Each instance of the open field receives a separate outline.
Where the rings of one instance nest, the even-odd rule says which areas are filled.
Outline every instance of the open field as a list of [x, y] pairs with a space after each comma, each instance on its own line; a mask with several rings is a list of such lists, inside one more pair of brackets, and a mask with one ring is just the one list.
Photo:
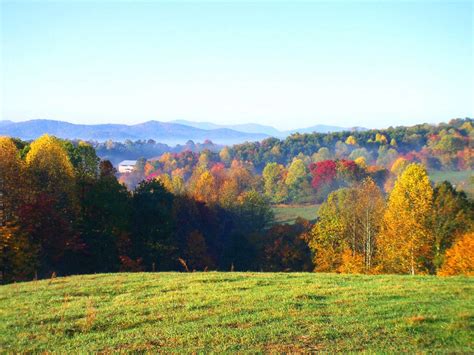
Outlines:
[[315, 204], [313, 205], [277, 205], [273, 206], [273, 211], [275, 215], [275, 221], [278, 223], [288, 223], [293, 224], [297, 217], [301, 217], [311, 221], [315, 220], [317, 216], [317, 212], [320, 205]]
[[450, 182], [455, 185], [458, 190], [463, 190], [472, 197], [474, 197], [474, 184], [470, 180], [474, 174], [473, 171], [429, 171], [429, 178], [435, 182], [440, 182], [446, 180]]
[[0, 352], [10, 352], [54, 350], [59, 352], [84, 351], [153, 350], [158, 351], [308, 351], [312, 350], [345, 351], [373, 350], [380, 351], [423, 351], [474, 352], [474, 278], [461, 277], [441, 278], [426, 276], [360, 276], [300, 273], [163, 273], [103, 274], [62, 278], [0, 286]]

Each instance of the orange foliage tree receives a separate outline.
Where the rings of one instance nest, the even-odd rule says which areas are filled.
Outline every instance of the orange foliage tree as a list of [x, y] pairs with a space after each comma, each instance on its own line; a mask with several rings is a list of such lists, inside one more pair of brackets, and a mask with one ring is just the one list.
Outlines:
[[438, 273], [438, 275], [445, 276], [462, 274], [467, 275], [474, 275], [474, 232], [470, 232], [463, 235], [451, 248], [446, 251], [445, 261]]

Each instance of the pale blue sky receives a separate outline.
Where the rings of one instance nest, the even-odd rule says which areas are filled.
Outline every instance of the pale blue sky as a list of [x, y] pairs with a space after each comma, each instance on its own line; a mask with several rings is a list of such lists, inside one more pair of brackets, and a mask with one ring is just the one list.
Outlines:
[[36, 118], [46, 118], [85, 123], [135, 123], [153, 119], [165, 121], [175, 119], [202, 120], [218, 123], [256, 122], [286, 129], [321, 124], [375, 127], [416, 123], [446, 121], [454, 117], [473, 117], [474, 87], [473, 50], [473, 1], [383, 1], [281, 2], [264, 1], [214, 2], [152, 1], [145, 2], [111, 1], [1, 1], [1, 118], [19, 121]]

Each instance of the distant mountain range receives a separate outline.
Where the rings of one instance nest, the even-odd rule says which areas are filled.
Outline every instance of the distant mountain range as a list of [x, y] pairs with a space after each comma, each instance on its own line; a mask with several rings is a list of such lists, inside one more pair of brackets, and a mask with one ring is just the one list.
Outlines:
[[271, 126], [256, 124], [252, 123], [242, 124], [226, 125], [216, 124], [209, 122], [199, 122], [184, 120], [175, 120], [169, 122], [181, 124], [197, 128], [210, 130], [215, 129], [225, 128], [248, 133], [260, 133], [275, 137], [285, 137], [294, 133], [312, 133], [314, 132], [323, 133], [356, 130], [365, 130], [365, 128], [359, 127], [349, 128], [345, 127], [326, 125], [321, 124], [299, 129], [281, 131]]
[[276, 129], [274, 127], [252, 123], [242, 124], [226, 125], [216, 124], [209, 122], [199, 122], [184, 120], [175, 120], [170, 122], [184, 125], [201, 129], [212, 130], [225, 128], [247, 133], [254, 133], [265, 134], [269, 136], [281, 136], [283, 132]]
[[118, 124], [99, 124], [95, 125], [75, 124], [61, 121], [40, 119], [21, 122], [0, 121], [0, 135], [6, 135], [28, 140], [33, 139], [47, 133], [65, 139], [77, 139], [101, 141], [111, 140], [115, 141], [134, 140], [146, 140], [150, 139], [167, 144], [182, 144], [189, 140], [200, 142], [210, 140], [218, 144], [235, 144], [244, 142], [261, 140], [271, 136], [281, 138], [296, 132], [302, 133], [321, 132], [321, 133], [343, 131], [352, 129], [334, 126], [320, 125], [289, 131], [279, 131], [273, 127], [256, 124], [219, 125], [207, 122], [197, 122], [181, 120], [169, 122], [149, 121], [144, 123], [132, 125]]

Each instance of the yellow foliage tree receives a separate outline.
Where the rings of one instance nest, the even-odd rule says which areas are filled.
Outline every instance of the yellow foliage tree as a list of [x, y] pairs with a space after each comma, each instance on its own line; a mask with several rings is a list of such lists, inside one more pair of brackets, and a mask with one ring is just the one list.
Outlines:
[[443, 276], [456, 275], [461, 274], [474, 276], [474, 231], [463, 235], [451, 248], [446, 251], [445, 261], [438, 273], [438, 275]]
[[237, 200], [239, 193], [239, 188], [238, 183], [236, 179], [226, 179], [220, 187], [219, 192], [219, 203], [223, 206], [227, 208], [234, 206], [237, 202]]
[[213, 176], [210, 172], [206, 170], [201, 174], [196, 183], [194, 189], [194, 197], [198, 200], [210, 203], [215, 202], [217, 198], [217, 194], [215, 180]]
[[341, 212], [341, 208], [347, 200], [346, 196], [351, 192], [346, 189], [340, 189], [330, 194], [326, 202], [322, 204], [318, 212], [319, 220], [313, 227], [308, 234], [307, 239], [308, 244], [314, 255], [315, 271], [322, 272], [334, 272], [338, 270], [342, 263], [341, 256], [344, 249], [348, 248], [348, 241], [351, 227], [346, 224], [347, 216]]
[[349, 145], [356, 145], [357, 143], [357, 141], [355, 137], [351, 135], [346, 139], [345, 143]]
[[173, 193], [177, 195], [181, 195], [185, 193], [185, 183], [183, 177], [179, 175], [176, 175], [172, 177]]
[[[376, 249], [376, 239], [381, 227], [385, 206], [385, 199], [377, 185], [371, 178], [367, 178], [362, 183], [355, 187], [355, 201], [352, 203], [354, 211], [357, 228], [357, 238], [359, 242], [353, 244], [360, 244], [360, 249], [354, 248], [354, 250], [358, 250], [358, 254], [363, 256], [364, 263], [366, 272], [370, 272], [373, 267], [373, 261]], [[354, 258], [357, 253], [353, 253]]]
[[173, 193], [174, 189], [173, 183], [169, 175], [165, 173], [155, 178], [162, 183], [165, 189], [169, 192]]
[[407, 167], [410, 163], [409, 161], [402, 157], [400, 157], [396, 159], [392, 165], [390, 170], [395, 176], [399, 176]]
[[391, 167], [390, 171], [390, 175], [388, 179], [386, 180], [384, 186], [384, 191], [389, 192], [393, 189], [395, 180], [406, 168], [410, 163], [409, 161], [402, 157], [398, 157], [394, 162]]
[[367, 163], [365, 157], [362, 156], [357, 158], [354, 161], [357, 165], [363, 169], [366, 169], [367, 167]]
[[[318, 212], [319, 220], [307, 236], [309, 247], [313, 250], [315, 257], [316, 271], [333, 271], [354, 273], [372, 272], [376, 248], [376, 239], [380, 229], [385, 206], [385, 200], [380, 190], [372, 179], [368, 178], [351, 188], [339, 189], [330, 194], [326, 202], [322, 204]], [[349, 258], [346, 254], [348, 250], [351, 254]]]
[[223, 162], [227, 165], [229, 165], [231, 162], [231, 154], [230, 149], [226, 146], [219, 152], [219, 156], [222, 162]]
[[382, 144], [387, 144], [388, 142], [387, 137], [385, 135], [378, 133], [377, 133], [375, 138], [375, 142], [378, 142]]
[[62, 198], [66, 196], [71, 197], [74, 186], [74, 169], [63, 146], [57, 138], [47, 135], [43, 135], [32, 143], [29, 151], [26, 157], [27, 168], [33, 183], [35, 191], [40, 191], [49, 193], [57, 197]]
[[19, 153], [12, 139], [5, 137], [0, 137], [0, 269], [3, 279], [11, 281], [24, 279], [32, 274], [32, 260], [36, 251], [32, 248], [28, 238], [21, 230], [17, 212], [22, 203], [26, 201], [29, 196], [27, 189], [27, 180], [24, 175], [24, 163], [20, 158]]
[[24, 186], [24, 166], [23, 162], [20, 158], [19, 153], [12, 139], [8, 137], [0, 137], [0, 209], [0, 225], [2, 221], [9, 220], [20, 202], [25, 195]]
[[380, 269], [386, 272], [403, 273], [426, 273], [432, 256], [432, 236], [428, 228], [428, 219], [431, 211], [433, 191], [425, 168], [421, 165], [413, 163], [408, 166], [395, 182], [395, 186], [390, 195], [387, 207], [383, 217], [382, 231], [377, 241], [378, 259]]

